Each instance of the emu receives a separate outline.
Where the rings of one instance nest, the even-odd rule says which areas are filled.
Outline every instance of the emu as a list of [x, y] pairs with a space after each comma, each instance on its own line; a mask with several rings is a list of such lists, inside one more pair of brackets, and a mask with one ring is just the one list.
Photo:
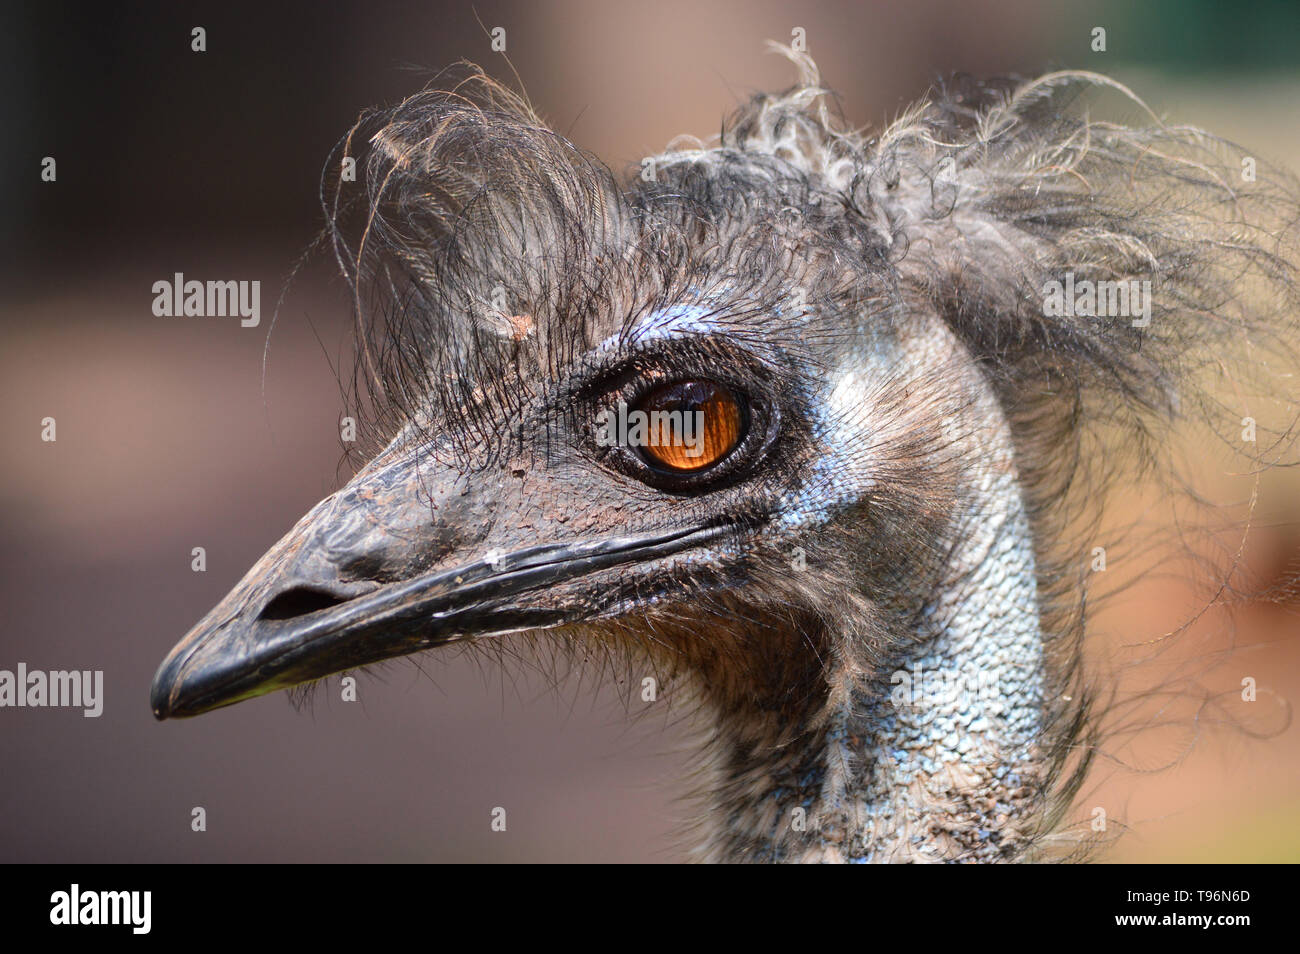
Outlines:
[[[524, 98], [471, 67], [391, 108], [366, 113], [330, 158], [321, 192], [328, 239], [350, 288], [358, 338], [353, 391], [374, 455], [347, 485], [312, 508], [162, 662], [151, 691], [156, 718], [185, 717], [365, 665], [454, 643], [520, 640], [617, 658], [697, 708], [704, 789], [696, 859], [722, 861], [1021, 861], [1059, 856], [1053, 836], [1096, 750], [1099, 688], [1079, 664], [1087, 620], [1089, 512], [1126, 461], [1138, 475], [1162, 472], [1167, 424], [1199, 420], [1230, 444], [1246, 408], [1216, 403], [1203, 378], [1260, 379], [1276, 393], [1297, 309], [1295, 180], [1268, 166], [1247, 178], [1239, 152], [1197, 130], [1163, 124], [1122, 86], [1094, 73], [1054, 73], [1027, 82], [951, 80], [876, 134], [846, 124], [808, 57], [785, 50], [801, 74], [790, 90], [755, 97], [727, 121], [716, 144], [681, 140], [620, 177], [545, 125]], [[599, 423], [623, 404], [644, 414], [702, 414], [702, 446], [687, 454], [680, 430], [658, 441], [596, 440]], [[1044, 303], [1065, 283], [1147, 288], [1142, 317]], [[1115, 95], [1141, 119], [1131, 125], [1091, 118], [1090, 94]], [[1242, 451], [1262, 468], [1284, 437]]]

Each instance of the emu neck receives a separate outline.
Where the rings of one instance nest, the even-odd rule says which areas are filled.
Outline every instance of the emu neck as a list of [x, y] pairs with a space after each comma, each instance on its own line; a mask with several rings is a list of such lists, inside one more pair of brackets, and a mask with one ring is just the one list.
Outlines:
[[[829, 627], [819, 638], [828, 649], [820, 674], [825, 686], [821, 703], [799, 717], [797, 726], [777, 726], [768, 718], [765, 747], [762, 712], [749, 720], [720, 717], [721, 773], [716, 814], [725, 819], [705, 851], [714, 860], [887, 862], [908, 861], [1008, 861], [1023, 857], [1038, 832], [1046, 788], [1046, 677], [1034, 546], [1006, 421], [983, 380], [973, 382], [968, 421], [976, 423], [958, 447], [961, 467], [945, 522], [942, 555], [925, 579], [888, 600], [896, 630], [875, 641]], [[879, 597], [882, 582], [864, 577], [860, 596], [866, 604]]]
[[1013, 860], [1025, 850], [1035, 827], [1043, 783], [1037, 746], [1042, 741], [1045, 683], [1033, 548], [1015, 481], [1008, 475], [984, 491], [984, 515], [969, 522], [962, 550], [954, 557], [947, 584], [925, 608], [916, 645], [899, 655], [902, 665], [890, 675], [890, 689], [845, 687], [850, 701], [833, 714], [824, 752], [828, 779], [836, 778], [835, 766], [854, 765], [842, 795], [828, 788], [819, 799], [819, 814], [838, 821], [856, 836], [847, 844], [832, 846], [847, 860], [880, 861]]
[[952, 556], [946, 587], [924, 605], [914, 640], [899, 647], [882, 667], [848, 656], [831, 669], [823, 704], [800, 724], [763, 730], [761, 714], [753, 723], [732, 713], [719, 718], [720, 772], [715, 816], [725, 819], [705, 850], [710, 860], [807, 862], [1011, 861], [1025, 853], [1038, 826], [1045, 783], [1041, 753], [1045, 683], [1032, 545], [1013, 479], [985, 487], [985, 505], [1000, 504], [971, 519], [964, 543]]

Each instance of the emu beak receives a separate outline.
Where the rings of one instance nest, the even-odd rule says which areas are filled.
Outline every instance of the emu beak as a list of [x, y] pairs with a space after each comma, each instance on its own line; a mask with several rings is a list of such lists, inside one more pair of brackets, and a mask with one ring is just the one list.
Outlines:
[[[601, 601], [593, 576], [609, 568], [656, 560], [715, 538], [720, 529], [699, 527], [641, 535], [622, 534], [511, 548], [511, 535], [490, 532], [500, 521], [500, 490], [484, 486], [478, 491], [457, 476], [438, 482], [407, 458], [381, 456], [342, 490], [318, 504], [256, 564], [227, 597], [180, 641], [159, 667], [152, 686], [151, 705], [156, 719], [187, 717], [349, 669], [461, 640], [558, 625], [597, 615]], [[518, 543], [532, 535], [516, 530], [512, 535]]]

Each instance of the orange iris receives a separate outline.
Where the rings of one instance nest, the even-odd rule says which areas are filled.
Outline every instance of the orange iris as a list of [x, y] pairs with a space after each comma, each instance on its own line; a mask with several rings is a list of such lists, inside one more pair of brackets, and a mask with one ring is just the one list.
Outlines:
[[638, 403], [637, 408], [648, 416], [648, 439], [642, 449], [651, 462], [666, 469], [681, 472], [697, 471], [717, 463], [729, 454], [740, 442], [744, 428], [744, 413], [734, 394], [725, 387], [710, 381], [690, 380], [664, 385], [650, 392]]

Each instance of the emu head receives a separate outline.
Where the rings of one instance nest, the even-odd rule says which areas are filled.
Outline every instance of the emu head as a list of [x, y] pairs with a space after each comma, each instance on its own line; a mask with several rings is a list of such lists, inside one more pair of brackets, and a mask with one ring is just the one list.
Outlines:
[[[783, 94], [757, 97], [726, 124], [719, 145], [670, 149], [621, 179], [545, 126], [521, 99], [472, 70], [451, 93], [427, 91], [359, 123], [330, 168], [368, 142], [361, 181], [333, 180], [322, 193], [336, 252], [353, 291], [358, 330], [357, 390], [380, 449], [348, 485], [313, 508], [162, 662], [151, 697], [158, 718], [186, 716], [388, 658], [472, 640], [555, 640], [582, 653], [609, 651], [699, 706], [709, 784], [701, 858], [759, 860], [1010, 860], [1033, 852], [1088, 761], [1087, 692], [1076, 671], [1083, 593], [1076, 548], [1060, 539], [1060, 509], [1080, 471], [1087, 429], [1121, 423], [1144, 435], [1174, 404], [1194, 351], [1257, 328], [1240, 287], [1248, 274], [1294, 289], [1258, 212], [1199, 135], [1151, 122], [1142, 129], [1087, 121], [1070, 104], [1084, 87], [1111, 85], [1087, 73], [944, 90], [874, 138], [847, 128], [830, 109], [811, 62], [797, 56], [803, 82]], [[1051, 307], [1052, 283], [1123, 282], [1127, 307]]]

